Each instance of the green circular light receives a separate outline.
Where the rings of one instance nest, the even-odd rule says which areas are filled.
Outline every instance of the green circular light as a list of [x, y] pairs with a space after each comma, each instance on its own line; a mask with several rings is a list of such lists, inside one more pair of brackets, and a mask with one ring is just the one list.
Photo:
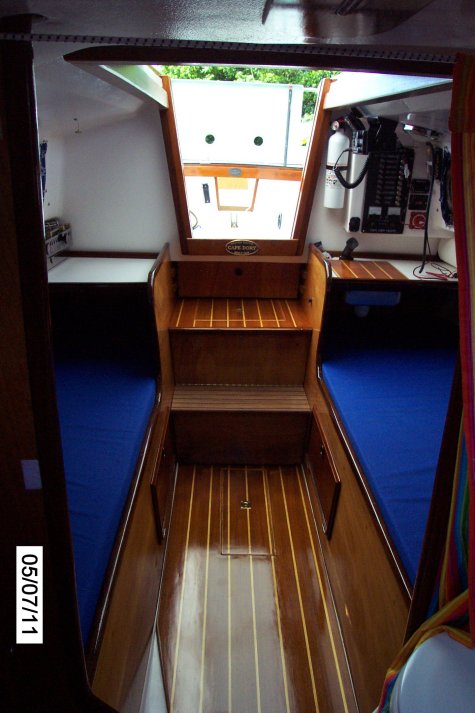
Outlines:
[[256, 136], [254, 139], [254, 144], [257, 146], [261, 146], [263, 143], [263, 138], [260, 136]]
[[205, 141], [207, 144], [211, 144], [214, 143], [215, 139], [214, 135], [210, 134], [209, 134], [205, 136]]

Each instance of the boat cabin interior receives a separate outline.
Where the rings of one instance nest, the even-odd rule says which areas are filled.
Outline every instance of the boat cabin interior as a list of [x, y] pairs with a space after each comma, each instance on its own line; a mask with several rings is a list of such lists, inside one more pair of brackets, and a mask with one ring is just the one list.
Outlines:
[[[450, 113], [455, 52], [472, 48], [474, 13], [463, 1], [407, 0], [384, 10], [375, 4], [261, 2], [172, 4], [81, 1], [76, 4], [37, 2], [5, 2], [0, 21], [0, 135], [5, 259], [2, 264], [2, 467], [5, 574], [2, 589], [8, 710], [139, 713], [370, 713], [377, 708], [387, 670], [405, 642], [424, 621], [432, 599], [444, 543], [462, 412], [459, 355], [459, 290], [452, 198]], [[22, 645], [15, 616], [15, 547], [40, 546], [43, 558], [42, 643]], [[240, 67], [237, 81], [196, 79], [171, 67]], [[297, 70], [292, 79], [250, 81], [261, 67]]]

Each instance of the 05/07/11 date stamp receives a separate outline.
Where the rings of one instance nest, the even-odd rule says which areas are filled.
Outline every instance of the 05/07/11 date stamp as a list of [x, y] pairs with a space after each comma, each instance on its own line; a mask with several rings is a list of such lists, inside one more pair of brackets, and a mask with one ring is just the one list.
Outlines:
[[17, 546], [16, 551], [16, 644], [43, 644], [43, 546]]

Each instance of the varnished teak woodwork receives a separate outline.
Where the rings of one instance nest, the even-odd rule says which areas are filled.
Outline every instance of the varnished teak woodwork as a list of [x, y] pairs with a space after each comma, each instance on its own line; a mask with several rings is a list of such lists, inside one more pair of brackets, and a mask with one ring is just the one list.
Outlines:
[[309, 412], [310, 408], [303, 387], [299, 386], [222, 386], [206, 385], [198, 386], [176, 385], [172, 405], [173, 412], [184, 411], [240, 411], [247, 412], [251, 411], [286, 412]]
[[[381, 541], [387, 552], [388, 560], [393, 568], [396, 577], [408, 596], [412, 595], [413, 587], [405, 570], [396, 547], [390, 535], [377, 501], [372, 492], [365, 473], [344, 425], [324, 381], [320, 375], [319, 382], [319, 389], [326, 402], [328, 411], [332, 419], [341, 444], [346, 454], [348, 462], [353, 470], [355, 478], [367, 503], [375, 524], [375, 530], [379, 534]], [[324, 435], [324, 430], [320, 429]]]
[[339, 278], [347, 280], [384, 281], [406, 281], [408, 278], [387, 261], [367, 260], [363, 261], [351, 260], [332, 260], [330, 264], [332, 272]]
[[208, 330], [191, 329], [170, 331], [175, 381], [180, 384], [237, 384], [290, 385], [303, 383], [307, 357], [306, 351], [310, 336], [308, 332], [292, 330], [225, 330], [212, 332]]
[[324, 434], [319, 431], [317, 419], [313, 416], [308, 447], [307, 461], [315, 483], [316, 491], [320, 508], [322, 529], [326, 536], [330, 539], [336, 513], [341, 483], [333, 457], [332, 452], [328, 445]]
[[150, 286], [153, 302], [160, 357], [160, 387], [161, 409], [166, 410], [170, 405], [173, 393], [174, 381], [168, 327], [175, 304], [175, 293], [173, 281], [173, 269], [170, 259], [169, 248], [167, 244], [162, 250], [159, 257], [159, 264], [153, 274], [152, 285]]
[[[120, 711], [127, 705], [138, 711], [140, 700], [131, 701], [132, 690], [137, 696], [137, 677], [145, 680], [144, 658], [147, 654], [157, 606], [160, 571], [164, 550], [163, 535], [167, 522], [172, 486], [173, 469], [173, 452], [167, 428], [169, 410], [173, 394], [173, 376], [168, 335], [168, 324], [174, 305], [173, 279], [168, 247], [165, 246], [153, 268], [149, 287], [153, 302], [160, 355], [160, 398], [154, 414], [153, 426], [140, 477], [125, 525], [113, 572], [113, 578], [108, 585], [107, 607], [101, 620], [102, 630], [93, 682], [93, 691], [101, 698]], [[151, 482], [155, 485], [151, 493]]]
[[170, 322], [170, 329], [185, 329], [189, 328], [214, 329], [280, 329], [301, 330], [310, 328], [307, 316], [299, 301], [289, 299], [263, 298], [236, 298], [218, 299], [210, 297], [197, 299], [184, 299], [178, 300]]
[[[384, 544], [373, 514], [357, 481], [324, 400], [320, 394], [315, 406], [320, 430], [325, 434], [341, 483], [341, 489], [330, 541], [325, 535], [323, 529], [319, 526], [320, 538], [342, 631], [358, 702], [361, 710], [373, 710], [377, 705], [386, 671], [402, 645], [409, 607], [409, 597], [388, 556], [388, 549]], [[313, 483], [309, 479], [310, 491], [315, 503], [315, 512], [319, 509], [318, 499]]]
[[312, 407], [316, 398], [316, 390], [317, 358], [320, 336], [324, 319], [326, 299], [331, 285], [331, 271], [329, 265], [317, 248], [311, 246], [306, 272], [306, 278], [301, 299], [301, 304], [312, 331], [311, 342], [309, 350], [305, 378], [305, 391]]
[[178, 301], [170, 323], [170, 333], [175, 381], [179, 384], [231, 384], [290, 385], [303, 383], [307, 359], [307, 348], [310, 337], [305, 315], [297, 301], [266, 299], [198, 299]]
[[[170, 713], [194, 713], [198, 710], [261, 713], [356, 713], [357, 709], [321, 562], [302, 471], [298, 468], [228, 468], [180, 466], [160, 603], [158, 625], [166, 694]], [[222, 555], [222, 542], [229, 548], [233, 537], [233, 524], [228, 529], [227, 516], [247, 496], [252, 508], [243, 512], [243, 526], [235, 535], [246, 554]], [[257, 542], [275, 554], [248, 555]], [[231, 506], [227, 512], [222, 505], [229, 498]], [[256, 500], [254, 486], [263, 496]]]
[[221, 529], [221, 555], [232, 555], [273, 556], [276, 554], [274, 541], [272, 509], [269, 500], [268, 484], [265, 471], [251, 468], [230, 468], [221, 470], [221, 490], [220, 507]]
[[211, 177], [228, 177], [233, 175], [229, 170], [238, 168], [240, 171], [239, 177], [273, 180], [300, 181], [302, 176], [302, 169], [279, 166], [265, 165], [235, 164], [195, 164], [187, 163], [183, 165], [183, 175], [188, 176]]
[[232, 262], [197, 262], [189, 261], [177, 263], [178, 279], [178, 297], [202, 297], [281, 298], [297, 299], [301, 266], [297, 263], [246, 262], [233, 260]]
[[[152, 447], [148, 453], [133, 504], [113, 582], [101, 643], [92, 685], [95, 694], [119, 711], [123, 711], [127, 703], [134, 710], [139, 710], [141, 691], [145, 678], [143, 662], [147, 660], [148, 648], [152, 634], [158, 598], [161, 565], [163, 560], [164, 547], [157, 544], [157, 526], [150, 488], [154, 468], [160, 464], [160, 454], [156, 454], [157, 446], [164, 441], [161, 431], [162, 421], [157, 416], [152, 433]], [[141, 670], [142, 686], [138, 685], [139, 697], [134, 704], [130, 697], [133, 690], [137, 696], [137, 674]]]
[[219, 463], [242, 464], [248, 462], [257, 464], [276, 463], [286, 464], [302, 462], [308, 429], [310, 414], [294, 412], [218, 411], [212, 412], [208, 410], [203, 412], [191, 411], [187, 412], [181, 411], [172, 413], [177, 457], [181, 463]]
[[167, 407], [160, 436], [158, 451], [157, 462], [150, 482], [152, 499], [155, 517], [157, 537], [157, 542], [162, 543], [168, 526], [168, 521], [170, 516], [172, 493], [176, 462], [172, 437], [170, 429], [169, 408]]
[[[302, 302], [313, 328], [313, 333], [305, 381], [306, 394], [317, 418], [317, 428], [310, 443], [309, 461], [318, 460], [321, 443], [332, 460], [332, 469], [319, 471], [329, 477], [318, 482], [319, 493], [312, 473], [308, 481], [317, 524], [319, 537], [339, 620], [360, 711], [371, 711], [376, 707], [386, 672], [403, 641], [409, 606], [409, 594], [401, 577], [394, 565], [392, 555], [366, 496], [359, 484], [317, 380], [317, 364], [320, 335], [326, 315], [327, 297], [333, 283], [328, 263], [317, 249], [311, 248]], [[335, 472], [341, 482], [336, 510], [334, 510], [334, 492], [330, 475]], [[323, 511], [334, 517], [330, 540], [326, 535], [327, 518], [322, 516], [322, 501]]]

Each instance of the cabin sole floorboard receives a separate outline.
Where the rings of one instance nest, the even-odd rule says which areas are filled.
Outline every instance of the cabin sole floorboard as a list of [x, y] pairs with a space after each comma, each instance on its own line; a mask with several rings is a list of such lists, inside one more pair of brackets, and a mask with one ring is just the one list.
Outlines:
[[214, 466], [180, 465], [178, 472], [160, 600], [158, 629], [165, 687], [170, 713], [328, 713], [357, 711], [345, 656], [322, 561], [303, 469], [299, 466]]

